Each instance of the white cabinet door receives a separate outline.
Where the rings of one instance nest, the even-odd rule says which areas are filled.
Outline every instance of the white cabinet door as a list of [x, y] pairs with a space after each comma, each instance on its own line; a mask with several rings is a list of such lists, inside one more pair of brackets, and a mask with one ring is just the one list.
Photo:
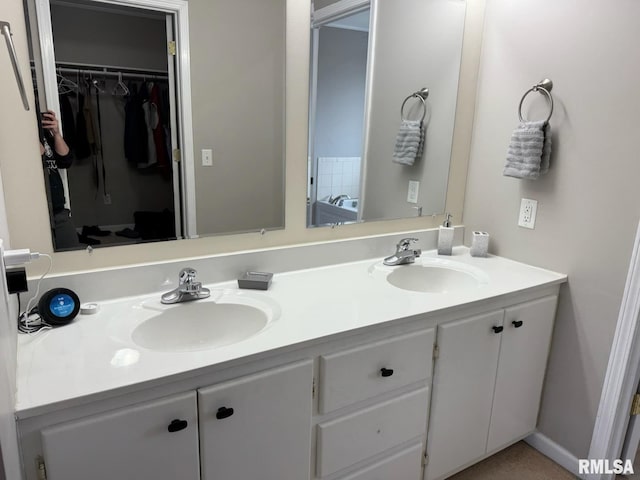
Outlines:
[[445, 324], [438, 327], [437, 342], [440, 354], [436, 361], [427, 445], [429, 459], [426, 478], [430, 480], [435, 479], [482, 456], [486, 452], [487, 434], [489, 427], [501, 337], [500, 328], [503, 323], [504, 310], [500, 310], [486, 314]]
[[198, 390], [198, 401], [201, 448], [201, 464], [202, 480], [304, 480], [310, 477], [310, 451], [312, 404], [312, 361], [306, 361]]
[[155, 401], [50, 427], [42, 431], [42, 442], [48, 480], [138, 480], [142, 479], [165, 480], [199, 480], [197, 407], [195, 391]]
[[487, 451], [491, 452], [510, 443], [534, 430], [536, 426], [541, 395], [554, 321], [557, 300], [557, 296], [549, 296], [541, 299], [506, 309], [503, 335], [500, 353]]

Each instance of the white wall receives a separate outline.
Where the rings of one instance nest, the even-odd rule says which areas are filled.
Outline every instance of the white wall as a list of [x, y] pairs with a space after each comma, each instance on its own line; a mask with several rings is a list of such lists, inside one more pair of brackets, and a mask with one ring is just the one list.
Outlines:
[[[578, 457], [585, 457], [588, 450], [640, 210], [640, 160], [638, 150], [638, 113], [640, 109], [640, 28], [640, 3], [634, 0], [556, 0], [550, 3], [533, 0], [488, 0], [487, 5], [476, 115], [464, 213], [467, 235], [477, 228], [491, 233], [491, 252], [569, 274], [569, 285], [562, 290], [539, 422], [540, 431]], [[537, 181], [523, 181], [502, 176], [506, 148], [517, 119], [517, 109], [521, 96], [531, 85], [545, 77], [553, 79], [556, 108], [552, 121], [554, 148], [550, 173]], [[521, 196], [539, 200], [535, 231], [516, 226]], [[533, 95], [530, 118], [544, 117], [544, 100]]]
[[[248, 231], [263, 228], [282, 228], [284, 212], [284, 144], [285, 46], [286, 0], [189, 0], [194, 139], [196, 174], [197, 226], [199, 235]], [[213, 149], [213, 167], [203, 167], [201, 161], [201, 149]]]
[[[17, 339], [16, 323], [12, 313], [16, 311], [15, 302], [7, 303], [3, 263], [0, 267], [0, 447], [5, 477], [9, 480], [17, 480], [21, 479], [15, 424], [13, 417], [15, 400], [16, 343]], [[12, 158], [20, 161], [26, 158], [39, 158], [38, 135], [33, 108], [28, 112], [23, 109], [7, 51], [4, 45], [5, 39], [1, 36], [0, 57], [0, 105], [4, 114], [0, 117], [0, 158]], [[0, 19], [10, 22], [14, 41], [20, 62], [23, 78], [27, 79], [27, 87], [30, 81], [26, 32], [21, 0], [16, 0], [3, 1]], [[8, 239], [7, 222], [4, 208], [7, 188], [19, 191], [22, 185], [12, 174], [16, 171], [11, 165], [2, 169], [2, 178], [0, 188], [0, 238], [4, 238], [6, 248]], [[35, 212], [29, 199], [23, 199], [23, 205], [11, 213], [16, 220], [21, 217], [30, 221], [43, 221], [48, 225], [46, 214], [40, 216]], [[33, 107], [33, 95], [31, 89], [27, 88], [29, 103]], [[32, 201], [40, 200], [45, 203], [44, 190], [42, 195]], [[0, 479], [3, 469], [0, 465]], [[19, 167], [19, 161], [13, 164]]]
[[314, 138], [315, 144], [314, 157], [362, 157], [364, 109], [367, 65], [368, 32], [364, 32], [324, 26], [319, 29], [317, 77], [317, 101]]

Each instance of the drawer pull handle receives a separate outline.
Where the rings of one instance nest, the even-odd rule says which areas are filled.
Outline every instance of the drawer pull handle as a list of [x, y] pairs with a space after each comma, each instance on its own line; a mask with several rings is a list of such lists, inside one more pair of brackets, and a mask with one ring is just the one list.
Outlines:
[[170, 433], [177, 432], [183, 430], [188, 427], [188, 422], [185, 420], [174, 419], [168, 426], [167, 428], [168, 432], [172, 432]]
[[382, 377], [389, 377], [393, 375], [394, 371], [393, 369], [381, 368], [380, 372]]
[[519, 328], [523, 325], [523, 321], [519, 320], [517, 321], [515, 320], [511, 322], [515, 328]]
[[220, 420], [221, 419], [225, 419], [233, 415], [234, 413], [234, 408], [220, 407], [217, 412], [216, 414], [216, 418]]
[[503, 326], [493, 326], [492, 329], [496, 334], [501, 333], [503, 330]]

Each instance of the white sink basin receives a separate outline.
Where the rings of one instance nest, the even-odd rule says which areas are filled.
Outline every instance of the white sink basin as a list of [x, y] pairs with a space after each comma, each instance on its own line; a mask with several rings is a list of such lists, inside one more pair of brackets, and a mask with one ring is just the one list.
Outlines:
[[144, 302], [136, 307], [143, 310], [148, 318], [136, 326], [131, 333], [131, 339], [138, 346], [152, 350], [163, 351], [192, 351], [209, 349], [237, 343], [247, 339], [261, 332], [280, 316], [280, 310], [277, 304], [270, 299], [232, 290], [217, 291], [213, 290], [211, 298], [171, 305], [162, 305], [159, 300]]
[[369, 271], [374, 277], [383, 278], [392, 285], [403, 290], [436, 294], [457, 293], [476, 289], [488, 283], [488, 277], [483, 271], [475, 267], [459, 262], [437, 258], [418, 258], [414, 264], [395, 266], [385, 266], [381, 262], [372, 266]]

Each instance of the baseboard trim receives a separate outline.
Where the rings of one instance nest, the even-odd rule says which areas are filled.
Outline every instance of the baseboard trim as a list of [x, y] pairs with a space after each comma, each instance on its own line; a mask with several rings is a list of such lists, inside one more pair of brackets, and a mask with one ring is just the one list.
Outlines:
[[564, 468], [577, 477], [582, 478], [578, 473], [578, 458], [561, 446], [540, 432], [536, 432], [523, 439], [526, 443]]

